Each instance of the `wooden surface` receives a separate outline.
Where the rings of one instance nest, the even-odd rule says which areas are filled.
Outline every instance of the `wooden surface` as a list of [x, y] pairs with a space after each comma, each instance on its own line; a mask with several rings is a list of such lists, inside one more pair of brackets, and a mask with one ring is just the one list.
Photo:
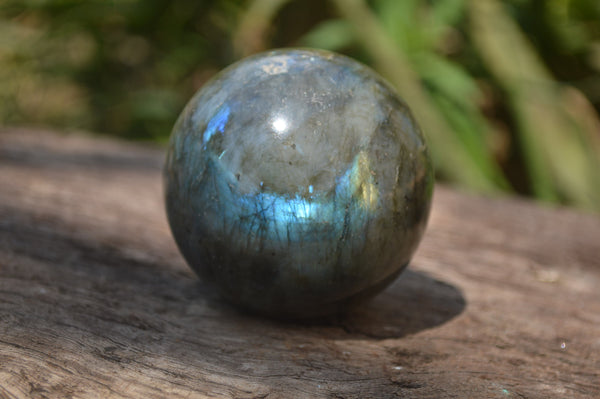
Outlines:
[[600, 397], [600, 218], [570, 210], [543, 208], [523, 200], [479, 198], [437, 186], [432, 216], [426, 236], [408, 271], [380, 296], [347, 316], [309, 324], [281, 323], [245, 315], [222, 303], [186, 266], [173, 243], [163, 212], [160, 172], [163, 154], [160, 149], [94, 138], [4, 129], [0, 131], [0, 398], [129, 397], [148, 398], [219, 397], [252, 398], [441, 398], [581, 398]]

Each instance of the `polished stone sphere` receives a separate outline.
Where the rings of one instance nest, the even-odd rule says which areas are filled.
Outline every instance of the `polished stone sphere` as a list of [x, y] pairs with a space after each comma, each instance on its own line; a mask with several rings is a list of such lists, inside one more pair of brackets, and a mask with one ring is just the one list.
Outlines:
[[424, 232], [432, 199], [433, 173], [425, 140], [406, 104], [385, 81], [369, 68], [346, 57], [323, 51], [290, 49], [269, 52], [247, 58], [225, 69], [208, 82], [192, 99], [179, 117], [172, 134], [164, 172], [167, 214], [174, 237], [187, 262], [204, 280], [214, 285], [226, 299], [247, 310], [282, 317], [317, 316], [339, 311], [384, 289], [407, 265]]

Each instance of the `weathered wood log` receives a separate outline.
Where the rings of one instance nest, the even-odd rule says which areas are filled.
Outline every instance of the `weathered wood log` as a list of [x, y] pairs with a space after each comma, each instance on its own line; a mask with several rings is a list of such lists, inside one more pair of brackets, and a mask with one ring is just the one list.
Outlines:
[[462, 194], [442, 186], [437, 187], [432, 215], [426, 236], [408, 271], [374, 300], [345, 316], [308, 324], [271, 321], [242, 314], [223, 302], [186, 267], [170, 236], [163, 209], [160, 172], [163, 153], [162, 149], [90, 137], [5, 129], [0, 132], [0, 398], [125, 397], [154, 398], [170, 397], [305, 398], [474, 397], [581, 398], [600, 397], [600, 217], [566, 209], [545, 207], [515, 198], [491, 199]]

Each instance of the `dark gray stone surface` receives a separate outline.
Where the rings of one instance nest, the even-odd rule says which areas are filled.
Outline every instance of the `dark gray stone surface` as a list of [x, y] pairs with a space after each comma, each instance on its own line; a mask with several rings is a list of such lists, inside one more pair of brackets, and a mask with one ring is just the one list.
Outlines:
[[320, 51], [280, 50], [248, 58], [224, 70], [202, 88], [184, 110], [173, 131], [165, 169], [165, 189], [168, 215], [173, 234], [186, 260], [204, 279], [214, 282], [228, 300], [251, 310], [279, 316], [310, 316], [334, 312], [357, 300], [377, 292], [391, 282], [408, 263], [425, 229], [432, 195], [433, 174], [424, 138], [405, 104], [384, 81], [368, 68], [346, 57]]

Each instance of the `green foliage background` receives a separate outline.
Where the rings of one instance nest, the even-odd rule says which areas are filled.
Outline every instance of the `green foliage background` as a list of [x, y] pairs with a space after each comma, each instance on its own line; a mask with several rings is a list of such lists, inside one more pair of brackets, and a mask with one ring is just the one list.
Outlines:
[[192, 94], [214, 73], [243, 56], [273, 47], [298, 46], [318, 47], [345, 53], [374, 67], [392, 83], [411, 106], [425, 132], [429, 136], [439, 178], [482, 193], [518, 192], [547, 201], [571, 204], [600, 211], [600, 2], [596, 0], [232, 0], [221, 1], [151, 0], [0, 0], [0, 123], [4, 125], [50, 126], [70, 130], [86, 130], [136, 139], [166, 141], [176, 117]]

